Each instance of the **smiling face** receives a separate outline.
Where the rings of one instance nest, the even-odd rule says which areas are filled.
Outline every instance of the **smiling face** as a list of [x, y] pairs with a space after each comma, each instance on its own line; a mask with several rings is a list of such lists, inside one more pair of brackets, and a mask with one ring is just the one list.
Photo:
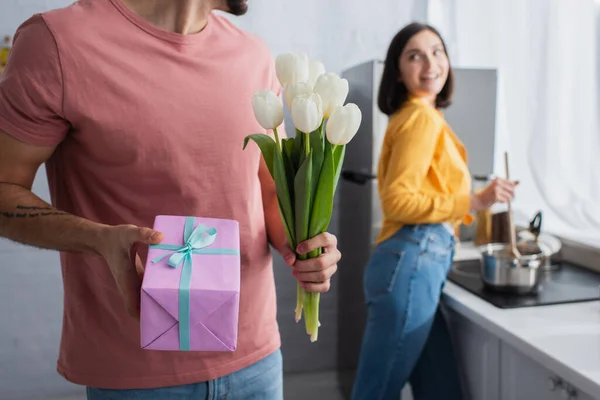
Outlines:
[[441, 92], [448, 77], [449, 69], [449, 61], [444, 47], [440, 37], [430, 30], [423, 30], [410, 38], [400, 56], [399, 61], [399, 81], [405, 85], [409, 93], [413, 96], [427, 99], [434, 106], [437, 95]]

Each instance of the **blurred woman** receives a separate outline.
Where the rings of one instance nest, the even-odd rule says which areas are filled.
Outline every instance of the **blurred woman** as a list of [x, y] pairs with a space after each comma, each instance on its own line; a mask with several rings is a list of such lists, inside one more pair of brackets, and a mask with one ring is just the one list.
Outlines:
[[415, 22], [402, 29], [393, 39], [388, 50], [378, 98], [378, 106], [389, 118], [378, 167], [378, 186], [383, 214], [383, 225], [377, 241], [377, 246], [365, 270], [364, 285], [368, 316], [352, 398], [356, 400], [398, 400], [405, 382], [410, 382], [415, 400], [451, 400], [463, 398], [449, 332], [439, 306], [442, 289], [453, 261], [456, 229], [460, 223], [471, 223], [470, 213], [512, 199], [516, 183], [498, 179], [478, 194], [471, 194], [471, 181], [465, 148], [448, 124], [439, 110], [450, 105], [453, 89], [453, 76], [444, 41], [433, 27]]

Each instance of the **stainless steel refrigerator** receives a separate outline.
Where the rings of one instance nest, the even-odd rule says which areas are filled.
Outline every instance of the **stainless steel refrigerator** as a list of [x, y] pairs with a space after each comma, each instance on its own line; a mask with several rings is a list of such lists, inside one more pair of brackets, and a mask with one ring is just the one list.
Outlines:
[[[344, 394], [348, 397], [353, 379], [353, 372], [356, 367], [366, 318], [362, 283], [363, 271], [369, 259], [381, 222], [381, 211], [377, 189], [376, 174], [380, 151], [388, 120], [387, 116], [380, 112], [377, 106], [377, 97], [383, 66], [381, 61], [373, 60], [355, 66], [344, 71], [341, 75], [349, 81], [350, 90], [347, 101], [357, 103], [363, 114], [363, 120], [359, 131], [353, 140], [348, 144], [345, 162], [336, 197], [336, 212], [338, 220], [338, 246], [342, 253], [337, 275], [338, 307], [338, 357], [339, 383]], [[455, 90], [452, 105], [444, 113], [450, 125], [464, 143], [469, 153], [469, 167], [473, 175], [489, 176], [493, 173], [496, 132], [497, 92], [497, 71], [492, 69], [467, 69], [459, 68], [454, 70], [455, 78]]]

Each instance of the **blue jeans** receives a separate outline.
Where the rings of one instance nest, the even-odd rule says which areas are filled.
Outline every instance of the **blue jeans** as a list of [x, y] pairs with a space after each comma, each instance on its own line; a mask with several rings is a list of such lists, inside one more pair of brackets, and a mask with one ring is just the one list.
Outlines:
[[260, 361], [241, 370], [214, 380], [187, 385], [150, 389], [112, 390], [92, 388], [87, 388], [87, 400], [94, 400], [233, 400], [242, 399], [283, 400], [283, 380], [281, 351], [279, 350]]
[[364, 276], [364, 288], [368, 314], [352, 396], [352, 400], [399, 400], [406, 381], [410, 382], [415, 400], [453, 400], [462, 399], [462, 393], [448, 328], [440, 309], [440, 295], [453, 260], [455, 239], [442, 224], [427, 224], [403, 226], [394, 236], [378, 245], [366, 268]]

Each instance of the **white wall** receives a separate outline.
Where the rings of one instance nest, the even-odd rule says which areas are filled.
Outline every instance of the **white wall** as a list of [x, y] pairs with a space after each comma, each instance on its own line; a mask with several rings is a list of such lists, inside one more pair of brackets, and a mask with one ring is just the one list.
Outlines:
[[378, 0], [372, 3], [362, 0], [313, 0], [293, 1], [271, 0], [250, 0], [248, 14], [241, 18], [230, 18], [235, 24], [264, 38], [274, 55], [292, 51], [305, 51], [313, 58], [323, 61], [327, 70], [338, 72], [352, 65], [374, 58], [383, 59], [391, 38], [401, 27], [413, 19], [421, 20], [425, 19], [428, 0]]
[[20, 24], [31, 16], [36, 13], [42, 12], [47, 10], [66, 6], [74, 2], [70, 0], [0, 0], [0, 34], [2, 37], [7, 34], [13, 35], [15, 31]]
[[[596, 0], [596, 44], [597, 42], [596, 49], [596, 62], [598, 73], [598, 77], [599, 77], [597, 81], [598, 85], [598, 104], [600, 104], [600, 0]], [[598, 115], [599, 121], [600, 119], [600, 115]], [[599, 124], [600, 127], [600, 121]]]
[[498, 120], [499, 145], [496, 162], [496, 170], [499, 175], [504, 176], [502, 151], [510, 151], [511, 176], [520, 180], [513, 207], [531, 218], [538, 209], [544, 212], [543, 230], [597, 246], [600, 235], [600, 211], [597, 206], [600, 199], [597, 182], [600, 171], [600, 141], [596, 93], [600, 93], [599, 69], [600, 51], [596, 37], [600, 38], [600, 17], [593, 15], [600, 6], [599, 0], [580, 0], [573, 2], [558, 0], [429, 0], [430, 22], [439, 27], [449, 44], [456, 66], [490, 67], [498, 69], [500, 78]]

